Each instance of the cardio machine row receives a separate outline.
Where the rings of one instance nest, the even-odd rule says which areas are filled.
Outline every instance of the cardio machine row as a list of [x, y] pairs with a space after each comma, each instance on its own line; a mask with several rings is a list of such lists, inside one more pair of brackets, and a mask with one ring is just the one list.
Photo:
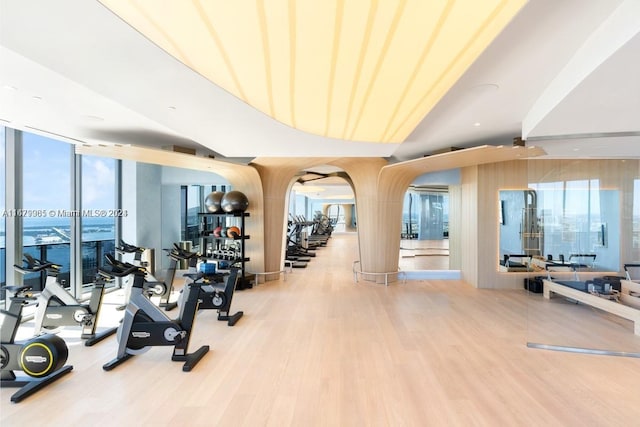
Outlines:
[[[11, 296], [9, 309], [0, 311], [3, 317], [1, 334], [2, 346], [0, 353], [2, 387], [20, 387], [11, 397], [11, 402], [18, 402], [70, 372], [74, 367], [65, 364], [68, 357], [68, 347], [63, 339], [54, 334], [64, 326], [82, 326], [81, 338], [86, 340], [85, 345], [90, 346], [117, 332], [118, 346], [116, 358], [102, 366], [106, 370], [111, 370], [134, 355], [140, 354], [155, 346], [174, 346], [172, 361], [184, 361], [183, 371], [190, 371], [209, 350], [209, 346], [202, 346], [192, 354], [188, 352], [189, 339], [192, 331], [198, 309], [218, 309], [218, 319], [227, 321], [229, 326], [233, 326], [244, 313], [229, 314], [238, 274], [236, 270], [231, 270], [228, 275], [199, 273], [195, 270], [198, 254], [185, 251], [175, 245], [169, 252], [172, 267], [167, 277], [169, 285], [159, 281], [148, 273], [140, 261], [139, 265], [119, 261], [111, 256], [107, 256], [107, 267], [99, 270], [88, 303], [80, 303], [57, 281], [60, 265], [39, 260], [25, 254], [24, 265], [13, 267], [22, 274], [46, 272], [47, 277], [43, 291], [37, 296], [29, 286], [10, 286], [4, 287]], [[125, 313], [119, 327], [97, 333], [96, 329], [106, 281], [117, 277], [125, 278], [125, 286], [130, 286], [126, 303], [124, 307]], [[37, 303], [35, 318], [35, 337], [28, 340], [16, 342], [16, 334], [22, 319], [23, 307]], [[191, 270], [187, 273], [188, 281], [176, 302], [169, 302], [176, 266], [180, 260], [188, 260]], [[180, 307], [177, 319], [171, 319], [150, 300], [151, 294], [160, 295], [164, 310]], [[126, 244], [122, 241], [119, 249], [124, 249]], [[126, 250], [132, 250], [135, 246], [127, 245]], [[137, 248], [134, 253], [142, 252]]]
[[[238, 269], [231, 269], [225, 280], [221, 274], [207, 274], [194, 272], [198, 253], [187, 252], [176, 245], [170, 252], [173, 261], [188, 260], [192, 272], [185, 274], [190, 280], [185, 284], [177, 301], [179, 312], [178, 317], [172, 320], [159, 307], [152, 303], [145, 292], [147, 271], [142, 267], [110, 258], [108, 261], [109, 267], [102, 272], [112, 277], [132, 277], [130, 295], [122, 322], [118, 330], [118, 350], [115, 358], [102, 367], [109, 371], [136, 355], [143, 353], [155, 346], [174, 346], [172, 361], [183, 361], [183, 371], [190, 371], [209, 350], [209, 346], [203, 346], [191, 354], [187, 351], [197, 311], [201, 309], [218, 309], [218, 320], [226, 320], [230, 327], [234, 325], [244, 312], [239, 312], [229, 316], [229, 310], [238, 276]], [[222, 280], [224, 285], [218, 285]]]

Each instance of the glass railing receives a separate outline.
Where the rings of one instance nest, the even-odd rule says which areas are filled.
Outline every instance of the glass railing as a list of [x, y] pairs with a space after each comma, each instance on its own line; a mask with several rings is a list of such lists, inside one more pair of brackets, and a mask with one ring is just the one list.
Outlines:
[[[98, 269], [104, 266], [106, 254], [115, 255], [115, 240], [100, 240], [86, 241], [82, 243], [82, 283], [85, 285], [93, 283]], [[69, 288], [70, 280], [70, 243], [57, 243], [53, 244], [28, 245], [23, 248], [24, 253], [27, 253], [35, 258], [49, 261], [61, 265], [62, 267], [58, 276], [59, 281]], [[34, 291], [41, 291], [44, 285], [46, 278], [46, 273], [32, 273], [24, 276], [24, 284], [32, 287]], [[0, 278], [2, 278], [0, 285], [4, 286], [6, 281], [5, 248], [0, 248]], [[5, 297], [4, 290], [0, 292], [0, 301], [4, 301]]]
[[[4, 247], [0, 248], [0, 287], [4, 287], [6, 283], [6, 250]], [[4, 295], [4, 292], [2, 292], [2, 295]]]

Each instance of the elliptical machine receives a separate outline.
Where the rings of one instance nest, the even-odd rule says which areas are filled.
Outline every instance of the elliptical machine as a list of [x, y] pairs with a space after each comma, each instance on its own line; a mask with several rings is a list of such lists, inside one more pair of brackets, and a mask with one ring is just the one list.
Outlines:
[[[22, 318], [23, 307], [36, 298], [31, 295], [31, 287], [27, 286], [18, 287], [8, 286], [3, 289], [13, 293], [8, 311], [0, 310], [3, 318], [0, 335], [1, 339], [0, 361], [1, 373], [1, 387], [20, 387], [20, 389], [11, 396], [11, 401], [17, 403], [68, 373], [74, 368], [70, 365], [64, 365], [68, 356], [68, 347], [62, 338], [49, 334], [37, 337], [21, 342], [15, 342], [15, 337]], [[17, 377], [15, 371], [23, 371], [27, 376]]]
[[[163, 308], [168, 312], [177, 306], [177, 302], [170, 302], [170, 298], [173, 290], [173, 284], [177, 263], [171, 262], [164, 281], [160, 281], [147, 271], [147, 278], [146, 276], [147, 287], [152, 290], [155, 295], [160, 295], [160, 301], [159, 306]], [[116, 251], [122, 254], [133, 254], [134, 256], [132, 265], [148, 268], [147, 262], [142, 261], [142, 255], [146, 249], [145, 248], [132, 245], [120, 240], [119, 244], [116, 248]], [[129, 301], [132, 285], [133, 277], [128, 277], [125, 281], [124, 290], [125, 288], [125, 301]], [[119, 309], [124, 309], [126, 304]]]
[[184, 362], [182, 370], [189, 372], [200, 361], [209, 350], [209, 346], [203, 346], [192, 353], [188, 353], [188, 346], [191, 336], [198, 307], [198, 292], [200, 284], [196, 282], [191, 283], [185, 287], [186, 298], [185, 303], [181, 306], [178, 318], [172, 321], [158, 306], [153, 304], [145, 294], [145, 279], [146, 271], [140, 267], [112, 259], [108, 259], [109, 269], [102, 269], [100, 273], [115, 277], [125, 277], [133, 273], [134, 278], [130, 298], [125, 310], [125, 314], [117, 333], [118, 347], [116, 358], [102, 366], [104, 370], [109, 371], [134, 356], [145, 352], [154, 346], [174, 346], [172, 360]]
[[[189, 272], [184, 275], [194, 281], [202, 281], [202, 285], [199, 288], [199, 298], [200, 300], [199, 309], [213, 309], [218, 310], [218, 321], [227, 321], [228, 326], [234, 326], [243, 315], [243, 311], [239, 311], [233, 314], [230, 314], [232, 300], [238, 280], [238, 269], [231, 267], [228, 276], [214, 271], [206, 271], [196, 272], [198, 254], [186, 251], [176, 246], [170, 253], [171, 259], [181, 260], [185, 260], [189, 262]], [[184, 296], [182, 292], [177, 302], [179, 307], [183, 304]], [[212, 265], [216, 265], [204, 263], [205, 266]]]
[[81, 303], [75, 298], [61, 285], [57, 279], [61, 266], [50, 262], [35, 259], [28, 254], [24, 254], [25, 267], [16, 265], [13, 267], [22, 274], [46, 272], [47, 276], [44, 288], [37, 298], [38, 306], [35, 313], [35, 328], [34, 335], [38, 336], [44, 332], [54, 333], [64, 326], [82, 326], [81, 338], [86, 340], [84, 345], [91, 346], [116, 333], [117, 327], [113, 327], [100, 332], [96, 332], [97, 325], [104, 292], [105, 282], [97, 277], [94, 284], [88, 304]]

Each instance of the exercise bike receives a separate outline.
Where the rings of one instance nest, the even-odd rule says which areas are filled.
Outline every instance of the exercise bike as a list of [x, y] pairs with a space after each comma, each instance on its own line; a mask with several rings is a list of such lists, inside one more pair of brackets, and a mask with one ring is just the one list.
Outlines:
[[88, 304], [81, 303], [64, 288], [57, 279], [59, 271], [61, 266], [50, 262], [35, 259], [28, 254], [24, 254], [26, 266], [13, 266], [21, 274], [46, 272], [47, 276], [44, 288], [36, 299], [38, 304], [35, 314], [35, 328], [34, 335], [38, 336], [44, 332], [54, 333], [64, 326], [82, 326], [81, 338], [85, 340], [85, 346], [91, 346], [116, 333], [117, 327], [113, 327], [100, 332], [96, 332], [105, 286], [105, 281], [97, 277], [92, 289]]
[[[18, 287], [8, 286], [3, 288], [13, 294], [8, 311], [0, 310], [3, 319], [0, 333], [1, 341], [0, 360], [1, 374], [1, 387], [20, 387], [20, 389], [11, 396], [11, 401], [17, 403], [68, 373], [74, 368], [70, 365], [64, 365], [68, 356], [68, 347], [62, 338], [49, 334], [33, 338], [23, 342], [15, 342], [15, 337], [22, 318], [23, 307], [36, 298], [31, 295], [31, 287], [27, 286]], [[22, 371], [26, 376], [16, 377], [16, 371]]]
[[[170, 302], [170, 298], [173, 291], [173, 284], [177, 263], [171, 262], [164, 282], [157, 279], [148, 271], [146, 279], [147, 287], [152, 290], [154, 295], [159, 295], [160, 299], [159, 306], [163, 308], [168, 312], [177, 306], [177, 302]], [[148, 267], [148, 263], [142, 260], [142, 255], [146, 248], [131, 245], [121, 240], [119, 244], [116, 248], [116, 252], [123, 254], [133, 254], [133, 265], [144, 267]], [[125, 301], [129, 301], [131, 290], [133, 277], [127, 277], [124, 284], [125, 294]], [[118, 308], [125, 309], [126, 304]]]
[[[172, 259], [181, 260], [185, 260], [189, 262], [189, 272], [183, 275], [194, 281], [202, 281], [202, 285], [199, 288], [199, 298], [200, 300], [199, 309], [213, 309], [218, 310], [218, 320], [223, 321], [227, 321], [228, 326], [234, 326], [243, 315], [242, 310], [230, 315], [232, 299], [238, 280], [238, 269], [231, 267], [227, 275], [215, 272], [215, 264], [202, 263], [203, 267], [213, 267], [213, 271], [196, 271], [198, 258], [197, 253], [188, 252], [178, 247], [172, 250], [170, 254]], [[183, 304], [184, 294], [181, 294], [178, 300], [179, 307]]]
[[115, 260], [108, 260], [109, 267], [101, 269], [101, 273], [114, 277], [124, 277], [133, 274], [133, 280], [130, 298], [125, 310], [125, 314], [117, 333], [118, 347], [116, 358], [102, 366], [104, 370], [109, 371], [134, 356], [145, 352], [154, 346], [174, 346], [172, 360], [184, 362], [182, 370], [189, 372], [200, 361], [209, 350], [209, 346], [203, 346], [192, 353], [188, 353], [188, 347], [191, 336], [198, 307], [198, 292], [200, 284], [196, 282], [186, 285], [184, 292], [186, 296], [185, 303], [181, 306], [178, 318], [172, 321], [157, 305], [156, 307], [144, 293], [146, 271], [141, 267]]

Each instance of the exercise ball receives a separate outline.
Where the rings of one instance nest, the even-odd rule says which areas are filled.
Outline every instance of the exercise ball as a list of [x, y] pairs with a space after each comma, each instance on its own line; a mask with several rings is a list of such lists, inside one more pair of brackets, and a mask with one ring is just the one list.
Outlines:
[[236, 226], [232, 226], [227, 229], [227, 236], [230, 238], [237, 238], [240, 236], [240, 232], [241, 232], [240, 228]]
[[205, 206], [209, 213], [222, 213], [221, 205], [221, 201], [225, 193], [219, 191], [215, 191], [208, 194], [205, 198]]
[[221, 207], [223, 211], [229, 213], [233, 213], [244, 212], [248, 208], [249, 204], [248, 199], [245, 194], [239, 191], [231, 191], [224, 194], [221, 201]]

